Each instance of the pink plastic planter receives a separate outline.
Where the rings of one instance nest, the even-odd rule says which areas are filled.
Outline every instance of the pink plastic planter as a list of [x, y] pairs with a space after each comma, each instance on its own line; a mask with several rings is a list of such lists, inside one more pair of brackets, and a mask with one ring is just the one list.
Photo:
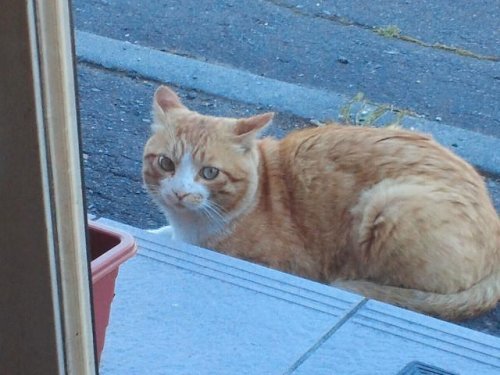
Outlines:
[[114, 295], [115, 281], [119, 270], [119, 266], [128, 259], [135, 255], [137, 249], [135, 241], [131, 235], [114, 229], [95, 222], [89, 221], [89, 234], [92, 260], [91, 263], [94, 317], [94, 325], [96, 340], [98, 361], [99, 361], [104, 345], [106, 329], [108, 325], [111, 305]]

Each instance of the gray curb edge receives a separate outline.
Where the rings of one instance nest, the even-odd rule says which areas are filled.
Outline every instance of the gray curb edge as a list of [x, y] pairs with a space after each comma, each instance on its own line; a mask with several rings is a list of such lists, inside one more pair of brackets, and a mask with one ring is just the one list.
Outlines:
[[[95, 64], [108, 69], [134, 73], [144, 78], [197, 90], [218, 96], [247, 103], [269, 106], [278, 111], [288, 112], [307, 119], [333, 120], [338, 119], [341, 110], [351, 99], [333, 92], [309, 88], [260, 76], [233, 68], [216, 65], [109, 38], [82, 31], [76, 31], [76, 53], [79, 61]], [[403, 122], [404, 127], [432, 134], [435, 139], [470, 162], [483, 172], [492, 175], [500, 175], [500, 139], [487, 135], [420, 118], [406, 116]]]

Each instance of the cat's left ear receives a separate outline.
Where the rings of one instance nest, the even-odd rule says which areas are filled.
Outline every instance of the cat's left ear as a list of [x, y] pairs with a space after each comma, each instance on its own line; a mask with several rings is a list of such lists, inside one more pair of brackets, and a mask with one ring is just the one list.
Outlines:
[[274, 117], [274, 113], [269, 112], [266, 113], [238, 120], [234, 127], [233, 131], [237, 138], [245, 144], [249, 145], [263, 129], [269, 125]]

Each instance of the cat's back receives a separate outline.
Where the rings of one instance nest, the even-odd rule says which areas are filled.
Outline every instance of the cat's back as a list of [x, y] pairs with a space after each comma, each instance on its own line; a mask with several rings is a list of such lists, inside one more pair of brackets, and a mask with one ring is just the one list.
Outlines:
[[[481, 238], [488, 242], [483, 244], [489, 257], [498, 257], [498, 242], [500, 238], [500, 223], [482, 178], [469, 164], [426, 135], [402, 130], [366, 128], [329, 125], [324, 127], [307, 129], [289, 135], [279, 143], [279, 156], [283, 176], [288, 194], [288, 206], [297, 226], [314, 249], [330, 249], [333, 243], [339, 249], [348, 249], [352, 244], [351, 229], [358, 218], [353, 212], [361, 212], [364, 206], [370, 204], [368, 197], [389, 202], [403, 199], [413, 199], [416, 210], [426, 210], [440, 216], [441, 223], [451, 222], [457, 218], [465, 232], [474, 232], [473, 237]], [[349, 256], [336, 251], [336, 260], [324, 259], [325, 264], [341, 264]], [[326, 256], [330, 251], [318, 251], [317, 256]]]
[[419, 133], [396, 129], [343, 126], [335, 124], [317, 128], [312, 128], [292, 133], [280, 142], [279, 153], [284, 176], [291, 195], [291, 202], [295, 207], [295, 211], [308, 212], [310, 217], [316, 216], [320, 220], [329, 220], [329, 217], [321, 217], [325, 207], [329, 210], [328, 216], [337, 217], [348, 212], [358, 201], [361, 193], [383, 182], [388, 186], [392, 184], [410, 183], [420, 186], [434, 187], [445, 194], [459, 196], [467, 206], [476, 207], [489, 218], [497, 218], [482, 177], [466, 162], [428, 136]]
[[291, 134], [280, 142], [280, 159], [289, 176], [303, 180], [314, 180], [321, 184], [321, 177], [331, 180], [332, 175], [343, 176], [344, 179], [350, 179], [358, 185], [368, 185], [376, 183], [383, 179], [413, 176], [435, 181], [446, 180], [476, 180], [481, 178], [470, 165], [425, 134], [396, 129], [344, 126], [332, 124], [322, 127], [305, 129]]

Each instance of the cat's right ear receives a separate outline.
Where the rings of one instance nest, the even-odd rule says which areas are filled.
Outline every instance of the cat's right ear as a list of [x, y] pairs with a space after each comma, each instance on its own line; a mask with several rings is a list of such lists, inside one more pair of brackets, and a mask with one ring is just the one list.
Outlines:
[[173, 90], [166, 86], [162, 85], [156, 91], [154, 95], [153, 106], [153, 112], [154, 120], [155, 124], [161, 124], [168, 125], [167, 120], [167, 116], [168, 112], [174, 109], [185, 108], [177, 94]]
[[173, 90], [166, 86], [162, 85], [156, 91], [154, 95], [154, 105], [159, 109], [165, 113], [172, 109], [179, 108], [184, 108], [184, 106], [181, 102], [180, 98], [178, 96]]

